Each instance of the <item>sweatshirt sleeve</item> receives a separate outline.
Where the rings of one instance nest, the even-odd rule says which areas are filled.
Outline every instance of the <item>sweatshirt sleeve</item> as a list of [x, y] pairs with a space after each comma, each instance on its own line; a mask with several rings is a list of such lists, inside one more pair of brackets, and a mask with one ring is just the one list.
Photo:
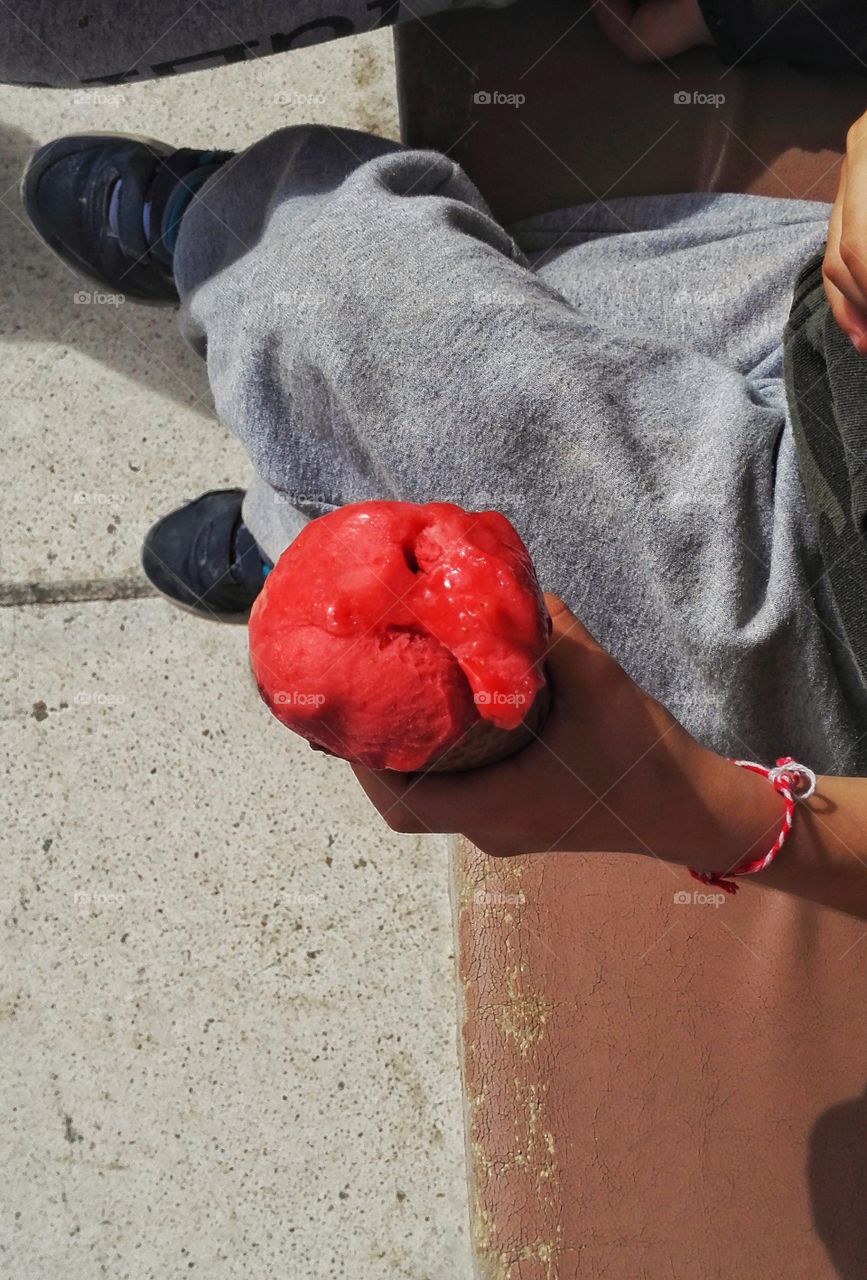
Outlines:
[[821, 69], [845, 69], [867, 75], [867, 4], [862, 0], [707, 0], [698, 0], [701, 10], [721, 57], [728, 63], [766, 61], [784, 62]]

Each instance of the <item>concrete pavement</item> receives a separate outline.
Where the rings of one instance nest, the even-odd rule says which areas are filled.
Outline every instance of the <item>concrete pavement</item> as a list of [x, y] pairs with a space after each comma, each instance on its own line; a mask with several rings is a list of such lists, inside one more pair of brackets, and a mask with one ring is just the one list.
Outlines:
[[278, 125], [310, 119], [397, 134], [389, 34], [382, 33], [277, 58], [149, 84], [90, 92], [0, 89], [0, 235], [4, 264], [0, 314], [5, 518], [0, 560], [4, 780], [2, 1086], [8, 1116], [0, 1139], [5, 1180], [0, 1266], [10, 1280], [181, 1277], [330, 1280], [462, 1280], [469, 1275], [465, 1179], [445, 852], [437, 841], [398, 839], [381, 827], [339, 763], [310, 751], [267, 716], [249, 680], [243, 630], [201, 622], [149, 597], [138, 568], [138, 542], [154, 517], [205, 488], [245, 482], [246, 460], [212, 414], [203, 367], [181, 342], [171, 312], [79, 301], [80, 286], [23, 224], [15, 184], [28, 151], [54, 135], [97, 128], [131, 131], [192, 145], [242, 146]]

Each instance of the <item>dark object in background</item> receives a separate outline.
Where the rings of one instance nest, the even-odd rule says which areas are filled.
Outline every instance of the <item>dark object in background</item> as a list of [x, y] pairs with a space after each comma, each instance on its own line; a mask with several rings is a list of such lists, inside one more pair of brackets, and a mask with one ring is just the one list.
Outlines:
[[395, 28], [402, 136], [410, 145], [444, 150], [464, 167], [503, 223], [597, 198], [692, 191], [738, 191], [774, 196], [833, 201], [846, 130], [867, 106], [867, 84], [862, 76], [838, 72], [808, 73], [784, 66], [726, 66], [712, 49], [697, 49], [668, 63], [638, 66], [626, 62], [597, 29], [592, 15], [573, 0], [526, 0], [500, 11], [469, 10]]

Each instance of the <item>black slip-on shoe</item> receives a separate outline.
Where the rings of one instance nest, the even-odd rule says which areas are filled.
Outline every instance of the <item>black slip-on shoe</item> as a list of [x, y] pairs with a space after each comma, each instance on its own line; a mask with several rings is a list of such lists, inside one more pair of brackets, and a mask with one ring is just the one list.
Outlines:
[[66, 136], [42, 146], [30, 158], [20, 184], [25, 211], [36, 231], [54, 252], [75, 271], [106, 291], [150, 304], [177, 304], [178, 296], [173, 277], [173, 251], [182, 216], [198, 189], [234, 153], [173, 148], [159, 141], [108, 133]]
[[270, 565], [242, 520], [243, 489], [209, 492], [157, 521], [145, 536], [142, 551], [142, 566], [147, 577], [160, 593], [179, 606], [205, 617], [227, 622], [244, 622], [263, 585]]

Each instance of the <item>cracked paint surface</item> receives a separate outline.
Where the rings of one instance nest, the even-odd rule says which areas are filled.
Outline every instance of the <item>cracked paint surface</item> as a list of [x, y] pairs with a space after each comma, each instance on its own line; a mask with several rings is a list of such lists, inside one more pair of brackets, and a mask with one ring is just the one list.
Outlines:
[[471, 1222], [477, 1280], [835, 1280], [867, 1275], [867, 1220], [858, 1188], [867, 1188], [867, 1036], [861, 1031], [867, 988], [867, 948], [858, 947], [862, 923], [762, 891], [740, 894], [720, 908], [675, 898], [683, 878], [658, 860], [574, 854], [491, 860], [462, 840], [452, 850], [453, 904], [456, 930]]

